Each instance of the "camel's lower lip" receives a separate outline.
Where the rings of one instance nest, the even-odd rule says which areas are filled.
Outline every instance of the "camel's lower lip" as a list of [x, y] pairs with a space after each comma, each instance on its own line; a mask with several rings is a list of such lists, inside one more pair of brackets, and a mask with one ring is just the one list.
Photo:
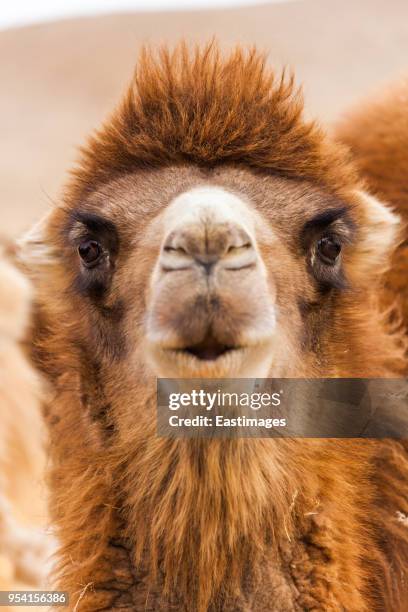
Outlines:
[[223, 342], [210, 332], [203, 337], [200, 341], [193, 344], [180, 347], [174, 347], [175, 350], [182, 354], [186, 354], [200, 361], [212, 362], [216, 361], [228, 353], [241, 348], [233, 344], [227, 344]]
[[219, 359], [227, 354], [240, 349], [242, 347], [233, 346], [229, 346], [221, 344], [215, 344], [210, 346], [208, 345], [197, 345], [180, 349], [176, 349], [179, 353], [188, 355], [200, 361], [215, 361]]
[[[266, 375], [266, 370], [261, 364], [269, 359], [267, 345], [242, 345], [230, 347], [219, 348], [214, 352], [208, 348], [196, 354], [196, 348], [192, 353], [190, 347], [165, 347], [158, 345], [151, 344], [147, 347], [152, 366], [158, 376], [170, 378], [212, 377], [216, 378], [221, 377], [226, 378], [249, 377], [257, 376], [261, 377]], [[262, 376], [258, 373], [262, 371]]]
[[189, 363], [193, 366], [199, 366], [200, 364], [215, 365], [227, 362], [232, 359], [238, 358], [240, 354], [245, 352], [246, 347], [242, 346], [230, 346], [220, 347], [214, 348], [201, 348], [197, 349], [196, 347], [176, 348], [168, 348], [163, 350], [165, 354], [176, 362], [181, 361], [185, 364]]

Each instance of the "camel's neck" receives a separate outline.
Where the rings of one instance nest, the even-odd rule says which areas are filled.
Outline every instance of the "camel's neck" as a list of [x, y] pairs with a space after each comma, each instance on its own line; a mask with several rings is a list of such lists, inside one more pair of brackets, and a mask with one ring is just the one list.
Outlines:
[[[179, 591], [193, 595], [204, 608], [221, 586], [242, 584], [244, 573], [255, 567], [273, 551], [278, 555], [278, 541], [283, 540], [289, 542], [295, 529], [297, 501], [304, 498], [304, 488], [315, 489], [316, 480], [306, 478], [301, 482], [296, 468], [297, 458], [302, 463], [303, 459], [296, 456], [296, 445], [287, 440], [240, 439], [236, 440], [174, 440], [159, 438], [143, 427], [134, 443], [132, 453], [127, 455], [126, 488], [128, 532], [135, 545], [135, 563], [143, 562], [144, 557], [148, 556], [153, 574], [162, 572], [165, 588], [176, 584]], [[316, 490], [310, 492], [310, 500], [316, 496]], [[124, 443], [129, 448], [127, 436]]]
[[[92, 394], [85, 399], [80, 385], [75, 391], [75, 381], [65, 380], [50, 414], [54, 468], [53, 511], [61, 540], [62, 576], [60, 584], [78, 594], [81, 585], [91, 584], [96, 596], [88, 594], [89, 607], [82, 601], [80, 609], [91, 610], [100, 606], [95, 597], [130, 598], [129, 609], [143, 609], [150, 592], [163, 599], [166, 590], [178, 594], [187, 609], [204, 609], [215, 597], [234, 602], [240, 590], [251, 591], [267, 571], [265, 581], [271, 589], [292, 588], [293, 578], [286, 576], [300, 539], [310, 528], [310, 522], [323, 507], [335, 507], [334, 499], [338, 494], [350, 497], [350, 487], [343, 484], [346, 464], [348, 476], [353, 468], [353, 459], [347, 447], [345, 454], [323, 442], [265, 439], [207, 440], [165, 439], [156, 436], [153, 413], [145, 404], [133, 409], [125, 408], [117, 430], [101, 432], [104, 428]], [[160, 610], [153, 598], [146, 610]], [[232, 609], [241, 610], [240, 605], [234, 603]]]

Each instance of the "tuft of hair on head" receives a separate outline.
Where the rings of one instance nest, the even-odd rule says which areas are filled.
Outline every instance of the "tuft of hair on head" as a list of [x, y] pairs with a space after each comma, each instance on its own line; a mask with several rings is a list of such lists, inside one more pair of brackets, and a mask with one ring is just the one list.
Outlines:
[[172, 49], [161, 47], [157, 52], [148, 47], [142, 48], [135, 72], [124, 98], [108, 121], [90, 137], [74, 174], [76, 180], [72, 186], [76, 197], [108, 181], [114, 176], [139, 167], [152, 167], [189, 162], [206, 167], [229, 163], [237, 163], [288, 177], [309, 179], [340, 190], [357, 180], [348, 158], [348, 151], [337, 143], [332, 143], [316, 123], [303, 119], [303, 100], [300, 90], [295, 86], [293, 76], [285, 70], [276, 75], [267, 65], [265, 54], [258, 52], [255, 47], [245, 50], [238, 46], [227, 54], [222, 54], [217, 43], [213, 41], [202, 47], [196, 46], [191, 48], [183, 41]]

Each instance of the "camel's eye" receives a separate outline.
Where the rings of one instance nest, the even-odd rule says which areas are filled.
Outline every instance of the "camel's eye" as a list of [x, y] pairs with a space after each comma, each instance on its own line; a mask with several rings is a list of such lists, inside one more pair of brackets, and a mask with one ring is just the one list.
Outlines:
[[78, 253], [86, 267], [92, 267], [96, 265], [100, 260], [103, 254], [103, 249], [99, 242], [92, 240], [86, 240], [81, 243], [78, 248]]
[[317, 243], [317, 251], [318, 255], [322, 262], [328, 265], [334, 265], [339, 257], [341, 250], [341, 245], [338, 240], [334, 237], [329, 236], [325, 236], [320, 239]]

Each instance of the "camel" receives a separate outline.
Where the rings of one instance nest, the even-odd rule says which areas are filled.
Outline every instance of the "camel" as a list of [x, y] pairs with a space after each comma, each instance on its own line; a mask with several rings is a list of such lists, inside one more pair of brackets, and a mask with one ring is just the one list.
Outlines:
[[[405, 100], [408, 94], [408, 79], [401, 79], [376, 95], [370, 97], [356, 108], [348, 112], [336, 129], [336, 137], [348, 146], [352, 152], [354, 160], [358, 167], [359, 172], [364, 178], [371, 192], [383, 199], [397, 210], [404, 225], [408, 224], [408, 197], [405, 178], [408, 168], [408, 161], [405, 154], [407, 133], [406, 122], [407, 113]], [[394, 249], [390, 266], [386, 274], [382, 298], [385, 306], [395, 309], [404, 329], [408, 329], [408, 285], [406, 281], [408, 270], [408, 248], [405, 231], [405, 239]]]
[[[38, 376], [28, 362], [20, 344], [28, 324], [32, 289], [28, 281], [9, 261], [11, 246], [2, 240], [0, 254], [0, 413], [1, 420], [0, 439], [0, 589], [5, 590], [20, 588], [45, 588], [53, 550], [52, 538], [38, 526], [45, 520], [45, 488], [42, 484], [45, 461], [45, 433], [40, 408], [42, 393]], [[41, 492], [44, 498], [38, 499]]]
[[[143, 50], [128, 91], [110, 118], [88, 140], [59, 202], [23, 240], [21, 257], [35, 287], [33, 358], [52, 388], [46, 416], [51, 440], [51, 512], [59, 543], [55, 587], [70, 592], [72, 610], [144, 610], [285, 612], [303, 610], [365, 612], [406, 609], [408, 599], [407, 446], [403, 441], [312, 439], [172, 439], [155, 435], [156, 378], [333, 377], [401, 377], [407, 374], [406, 333], [383, 292], [393, 252], [405, 237], [394, 197], [391, 208], [370, 190], [347, 146], [303, 117], [303, 100], [291, 76], [275, 74], [256, 50], [237, 49], [224, 57], [214, 43], [191, 51], [183, 43], [172, 50]], [[390, 276], [386, 291], [394, 291]]]

